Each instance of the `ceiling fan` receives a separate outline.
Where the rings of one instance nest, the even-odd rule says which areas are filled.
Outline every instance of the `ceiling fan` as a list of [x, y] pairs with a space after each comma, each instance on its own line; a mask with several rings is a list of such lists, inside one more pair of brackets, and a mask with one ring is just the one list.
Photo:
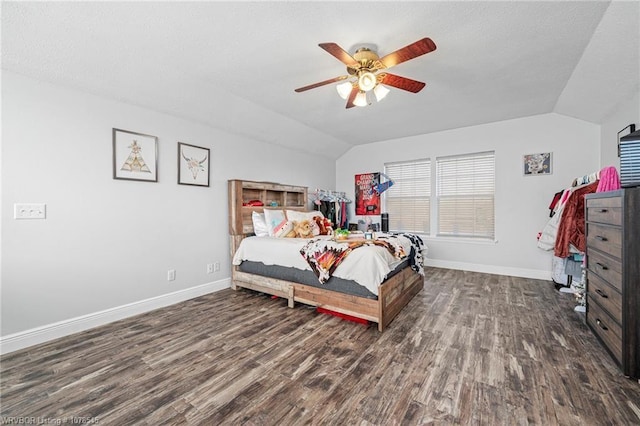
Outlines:
[[378, 72], [428, 53], [436, 49], [435, 43], [430, 38], [424, 38], [380, 58], [376, 52], [365, 47], [358, 48], [352, 56], [335, 43], [320, 43], [319, 46], [342, 62], [347, 66], [348, 75], [344, 75], [295, 89], [298, 93], [340, 81], [349, 80], [336, 86], [340, 96], [347, 100], [346, 107], [367, 106], [367, 92], [373, 90], [377, 100], [380, 101], [389, 91], [384, 85], [394, 87], [414, 93], [418, 93], [424, 87], [425, 83], [386, 72]]

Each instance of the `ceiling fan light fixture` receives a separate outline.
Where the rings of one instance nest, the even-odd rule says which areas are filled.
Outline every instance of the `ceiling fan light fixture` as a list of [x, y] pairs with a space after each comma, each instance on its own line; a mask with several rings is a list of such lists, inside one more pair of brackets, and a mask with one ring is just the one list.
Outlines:
[[365, 91], [373, 90], [377, 83], [377, 78], [373, 73], [369, 71], [365, 71], [360, 74], [358, 79], [358, 83], [360, 90]]
[[366, 92], [365, 92], [361, 90], [356, 96], [356, 97], [353, 102], [353, 104], [359, 107], [363, 107], [367, 106], [367, 103]]
[[339, 84], [335, 87], [338, 93], [341, 98], [346, 100], [351, 92], [354, 85], [350, 82], [345, 82], [340, 84]]
[[389, 89], [384, 86], [380, 84], [378, 84], [374, 89], [374, 94], [376, 98], [377, 101], [379, 102], [385, 98], [386, 96], [390, 91]]
[[[381, 57], [374, 51], [366, 47], [358, 48], [353, 56], [334, 42], [320, 43], [318, 46], [347, 66], [347, 75], [343, 75], [294, 89], [298, 93], [337, 82], [343, 82], [336, 86], [338, 93], [342, 98], [347, 100], [346, 110], [356, 106], [369, 106], [368, 100], [374, 96], [378, 102], [385, 98], [389, 92], [388, 88], [381, 85], [383, 83], [388, 86], [404, 90], [413, 93], [417, 93], [425, 87], [425, 83], [385, 72], [377, 73], [383, 69], [387, 69], [435, 50], [437, 45], [430, 39], [426, 37]], [[367, 98], [367, 93], [373, 91], [372, 95]], [[343, 81], [351, 78], [350, 82]]]

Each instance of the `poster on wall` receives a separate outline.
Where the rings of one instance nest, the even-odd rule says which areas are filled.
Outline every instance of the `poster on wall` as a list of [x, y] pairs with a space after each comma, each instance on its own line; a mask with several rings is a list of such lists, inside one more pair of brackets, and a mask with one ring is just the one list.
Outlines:
[[356, 214], [357, 215], [381, 215], [380, 195], [376, 190], [376, 188], [380, 182], [380, 173], [367, 173], [355, 175]]
[[543, 175], [547, 175], [552, 173], [552, 153], [537, 153], [535, 154], [527, 154], [523, 156], [523, 172], [525, 176]]

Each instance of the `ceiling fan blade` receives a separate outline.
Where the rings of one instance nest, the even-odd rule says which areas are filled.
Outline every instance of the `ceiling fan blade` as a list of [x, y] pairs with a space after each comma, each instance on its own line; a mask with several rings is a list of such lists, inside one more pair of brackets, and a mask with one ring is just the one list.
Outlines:
[[415, 42], [385, 56], [379, 59], [378, 63], [376, 64], [378, 69], [389, 68], [422, 55], [430, 52], [436, 49], [435, 43], [429, 38], [424, 38]]
[[347, 79], [350, 76], [345, 75], [344, 76], [336, 77], [331, 79], [316, 83], [310, 85], [295, 89], [295, 92], [302, 92], [319, 87], [329, 84]]
[[399, 76], [392, 74], [384, 73], [379, 75], [381, 76], [380, 83], [386, 85], [408, 91], [413, 93], [417, 93], [424, 88], [426, 84], [422, 82]]
[[362, 65], [357, 61], [350, 55], [338, 45], [335, 43], [320, 43], [319, 46], [320, 47], [335, 57], [349, 67], [358, 69]]
[[347, 109], [357, 106], [353, 103], [356, 97], [359, 92], [359, 88], [357, 84], [353, 84], [352, 90], [351, 91], [347, 100], [346, 109]]

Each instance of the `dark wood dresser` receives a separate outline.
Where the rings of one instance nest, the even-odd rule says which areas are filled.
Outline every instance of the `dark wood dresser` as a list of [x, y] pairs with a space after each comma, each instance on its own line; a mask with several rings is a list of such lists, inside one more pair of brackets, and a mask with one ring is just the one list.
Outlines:
[[587, 308], [586, 319], [589, 326], [619, 365], [625, 375], [634, 378], [640, 378], [640, 188], [627, 188], [622, 190], [585, 195], [585, 201], [587, 276]]

